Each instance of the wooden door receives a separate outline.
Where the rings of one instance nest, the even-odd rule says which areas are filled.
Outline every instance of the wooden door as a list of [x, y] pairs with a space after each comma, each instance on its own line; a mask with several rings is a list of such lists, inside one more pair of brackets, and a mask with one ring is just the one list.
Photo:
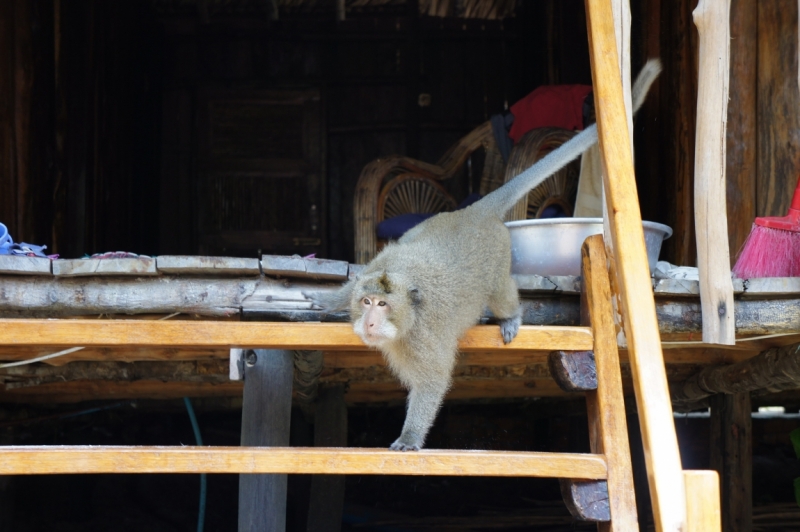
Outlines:
[[200, 247], [201, 253], [216, 255], [255, 256], [258, 250], [272, 254], [325, 254], [325, 199], [324, 144], [319, 90], [314, 89], [274, 90], [214, 89], [200, 91], [199, 98], [198, 203]]

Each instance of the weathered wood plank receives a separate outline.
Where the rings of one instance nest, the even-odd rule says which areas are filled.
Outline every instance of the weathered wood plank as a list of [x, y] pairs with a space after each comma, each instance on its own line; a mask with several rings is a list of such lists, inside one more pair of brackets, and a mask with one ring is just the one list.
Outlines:
[[155, 259], [140, 257], [138, 258], [79, 259], [61, 259], [53, 261], [52, 270], [54, 275], [62, 277], [95, 276], [115, 276], [119, 275], [134, 276], [157, 275]]
[[721, 506], [723, 529], [727, 532], [748, 532], [752, 530], [752, 496], [753, 492], [752, 481], [752, 426], [750, 393], [746, 392], [734, 394], [717, 394], [710, 398], [711, 411], [710, 434], [710, 467], [718, 472], [720, 477]]
[[606, 476], [605, 458], [596, 455], [530, 452], [422, 450], [418, 452], [406, 453], [370, 448], [228, 447], [155, 447], [133, 446], [129, 447], [79, 446], [2, 446], [0, 450], [4, 459], [0, 462], [0, 474], [139, 473], [192, 473], [332, 474], [427, 475], [530, 477], [602, 479]]
[[348, 279], [348, 263], [344, 261], [310, 258], [304, 258], [297, 256], [286, 256], [264, 255], [261, 260], [263, 271], [266, 275], [276, 275], [292, 277], [303, 277], [317, 279], [337, 280], [344, 281]]
[[0, 274], [37, 275], [52, 275], [51, 264], [51, 260], [47, 258], [22, 256], [0, 255]]
[[750, 359], [732, 365], [707, 367], [690, 377], [679, 386], [674, 387], [673, 400], [678, 401], [693, 402], [719, 393], [738, 394], [763, 389], [777, 391], [785, 389], [800, 388], [800, 344], [793, 344], [769, 349]]
[[730, 98], [728, 108], [726, 179], [726, 193], [729, 252], [733, 259], [749, 234], [756, 214], [757, 166], [757, 68], [758, 46], [754, 46], [758, 38], [758, 0], [732, 0], [730, 24], [731, 36], [731, 59]]
[[580, 278], [575, 276], [548, 276], [512, 274], [512, 278], [516, 281], [519, 292], [578, 294], [580, 293]]
[[775, 0], [768, 2], [758, 2], [757, 29], [758, 42], [750, 45], [757, 49], [757, 113], [758, 145], [756, 150], [758, 161], [757, 175], [756, 216], [783, 216], [787, 211], [797, 179], [798, 169], [797, 162], [800, 158], [800, 140], [796, 134], [800, 127], [800, 115], [796, 111], [800, 106], [797, 73], [798, 33], [798, 3], [793, 0]]
[[184, 255], [164, 255], [156, 257], [156, 267], [159, 272], [171, 274], [210, 275], [260, 275], [259, 261], [255, 258], [193, 256]]
[[[292, 394], [293, 355], [291, 351], [257, 349], [245, 351], [245, 372], [242, 414], [241, 443], [242, 447], [287, 447], [289, 443]], [[283, 474], [241, 474], [239, 481], [238, 530], [242, 532], [261, 530], [268, 532], [284, 532], [286, 524], [287, 476]]]
[[[349, 324], [331, 323], [279, 323], [216, 321], [74, 320], [0, 320], [0, 345], [97, 346], [252, 347], [286, 348], [303, 350], [336, 349], [354, 350], [367, 348], [353, 331]], [[469, 330], [459, 344], [459, 349], [465, 351], [493, 349], [506, 350], [542, 349], [547, 350], [570, 349], [588, 349], [592, 344], [592, 334], [588, 328], [522, 326], [518, 335], [511, 344], [504, 344], [498, 326], [476, 326]]]
[[102, 278], [16, 277], [0, 277], [0, 316], [11, 317], [53, 317], [98, 314], [132, 314], [149, 313], [166, 314], [177, 312], [214, 316], [239, 315], [243, 300], [255, 292], [259, 283], [276, 283], [268, 280], [248, 279], [225, 279], [202, 277], [182, 278], [166, 277]]

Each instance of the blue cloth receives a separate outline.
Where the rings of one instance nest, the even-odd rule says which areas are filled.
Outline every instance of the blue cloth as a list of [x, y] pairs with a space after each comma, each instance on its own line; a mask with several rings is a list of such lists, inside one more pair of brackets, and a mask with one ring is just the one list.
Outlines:
[[[434, 216], [436, 213], [406, 213], [395, 217], [384, 220], [377, 225], [377, 235], [379, 239], [392, 240], [397, 240], [406, 232], [423, 221]], [[475, 193], [468, 195], [457, 207], [456, 210], [462, 209], [481, 199], [482, 195]]]
[[406, 232], [423, 221], [433, 216], [434, 213], [419, 214], [417, 213], [408, 213], [384, 220], [377, 225], [377, 234], [379, 239], [393, 240], [397, 240]]

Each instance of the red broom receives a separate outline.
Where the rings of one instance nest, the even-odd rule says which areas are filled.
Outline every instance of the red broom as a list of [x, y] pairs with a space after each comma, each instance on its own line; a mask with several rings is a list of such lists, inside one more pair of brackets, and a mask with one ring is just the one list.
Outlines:
[[762, 277], [800, 277], [800, 180], [799, 180], [787, 215], [783, 217], [762, 217], [756, 218], [750, 234], [740, 250], [733, 272], [736, 277], [744, 279]]

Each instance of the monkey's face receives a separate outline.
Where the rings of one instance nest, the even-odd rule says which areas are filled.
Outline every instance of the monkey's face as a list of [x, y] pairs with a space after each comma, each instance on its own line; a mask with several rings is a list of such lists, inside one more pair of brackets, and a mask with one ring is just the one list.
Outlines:
[[412, 288], [406, 280], [399, 276], [381, 272], [358, 279], [351, 299], [351, 314], [354, 330], [367, 345], [379, 348], [404, 336], [409, 330], [414, 320], [415, 308], [419, 303], [419, 290]]
[[393, 309], [390, 301], [384, 296], [376, 294], [371, 294], [361, 297], [358, 303], [360, 310], [360, 314], [354, 322], [354, 330], [368, 346], [379, 347], [397, 338], [398, 329], [391, 319]]

